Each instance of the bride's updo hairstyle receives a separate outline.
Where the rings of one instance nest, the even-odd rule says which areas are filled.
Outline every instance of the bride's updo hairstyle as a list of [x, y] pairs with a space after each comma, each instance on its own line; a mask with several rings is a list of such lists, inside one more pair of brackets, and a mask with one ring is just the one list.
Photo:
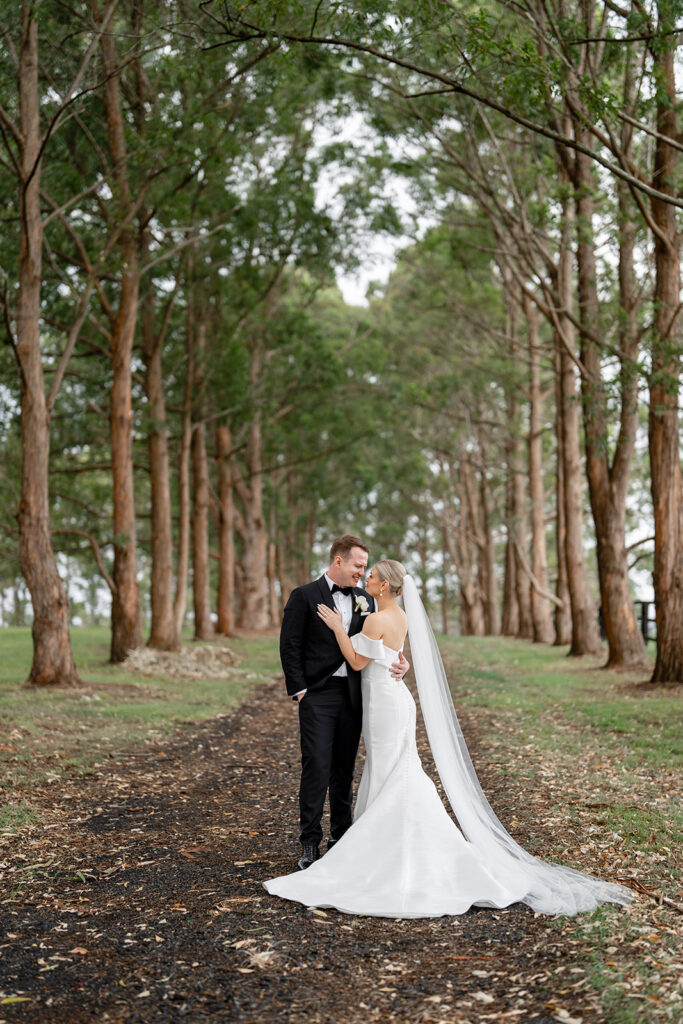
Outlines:
[[407, 571], [403, 565], [399, 561], [392, 559], [385, 559], [378, 561], [375, 565], [375, 569], [381, 581], [386, 582], [389, 586], [394, 596], [398, 596], [402, 594], [403, 590], [403, 578], [407, 575]]

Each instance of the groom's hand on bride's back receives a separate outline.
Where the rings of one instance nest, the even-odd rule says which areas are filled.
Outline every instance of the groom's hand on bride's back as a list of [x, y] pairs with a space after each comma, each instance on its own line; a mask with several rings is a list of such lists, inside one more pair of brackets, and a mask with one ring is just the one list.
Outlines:
[[394, 679], [401, 680], [410, 669], [410, 664], [405, 657], [402, 652], [399, 652], [398, 661], [392, 664], [391, 669], [391, 674]]

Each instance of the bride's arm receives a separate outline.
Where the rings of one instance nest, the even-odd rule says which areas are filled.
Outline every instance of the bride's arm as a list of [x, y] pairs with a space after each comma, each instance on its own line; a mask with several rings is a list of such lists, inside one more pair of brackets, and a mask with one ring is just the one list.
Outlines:
[[[347, 663], [355, 670], [360, 670], [368, 664], [372, 659], [358, 654], [354, 649], [350, 639], [344, 629], [341, 616], [338, 610], [332, 610], [327, 605], [320, 603], [317, 609], [319, 616], [334, 633], [342, 654]], [[370, 614], [366, 619], [364, 624], [363, 633], [373, 639], [380, 639], [379, 633], [376, 634], [375, 624], [371, 620], [376, 618], [375, 614]]]

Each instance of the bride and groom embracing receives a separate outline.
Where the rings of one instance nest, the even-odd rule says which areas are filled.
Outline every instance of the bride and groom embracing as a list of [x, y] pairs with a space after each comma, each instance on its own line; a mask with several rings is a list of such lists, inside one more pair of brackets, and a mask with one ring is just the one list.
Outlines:
[[[385, 558], [371, 567], [364, 590], [359, 587], [368, 563], [368, 549], [359, 538], [347, 535], [332, 543], [329, 568], [321, 578], [293, 591], [285, 608], [280, 647], [288, 695], [298, 702], [302, 759], [300, 810], [302, 854], [297, 872], [266, 881], [267, 892], [308, 906], [331, 907], [353, 914], [403, 918], [464, 914], [472, 905], [500, 908], [520, 901], [545, 914], [574, 914], [607, 902], [627, 904], [632, 897], [629, 889], [532, 856], [515, 842], [495, 815], [480, 786], [460, 728], [437, 645], [415, 584], [400, 562]], [[421, 708], [435, 764], [458, 826], [448, 814], [431, 779], [423, 772], [416, 744], [416, 705], [402, 678], [410, 666], [401, 652], [408, 634]], [[362, 725], [367, 757], [352, 815], [352, 778]], [[328, 789], [330, 804], [330, 836], [324, 857], [320, 858], [321, 818]], [[402, 594], [404, 611], [396, 601]]]

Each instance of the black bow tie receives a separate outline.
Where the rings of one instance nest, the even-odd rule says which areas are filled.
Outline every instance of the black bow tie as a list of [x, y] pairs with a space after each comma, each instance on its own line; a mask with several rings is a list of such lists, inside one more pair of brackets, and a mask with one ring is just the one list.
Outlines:
[[335, 592], [341, 592], [343, 595], [348, 596], [352, 593], [353, 588], [349, 586], [347, 587], [342, 587], [334, 583], [331, 589], [331, 593], [333, 596]]

